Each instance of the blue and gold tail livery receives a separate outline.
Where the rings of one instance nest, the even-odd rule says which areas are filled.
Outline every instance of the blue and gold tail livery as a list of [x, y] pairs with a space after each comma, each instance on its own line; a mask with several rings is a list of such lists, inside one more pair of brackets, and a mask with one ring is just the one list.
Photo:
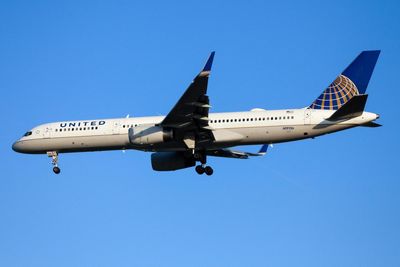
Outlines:
[[358, 56], [327, 88], [309, 107], [311, 109], [334, 110], [338, 109], [354, 96], [365, 93], [370, 79], [380, 53], [379, 49], [372, 51], [363, 51]]

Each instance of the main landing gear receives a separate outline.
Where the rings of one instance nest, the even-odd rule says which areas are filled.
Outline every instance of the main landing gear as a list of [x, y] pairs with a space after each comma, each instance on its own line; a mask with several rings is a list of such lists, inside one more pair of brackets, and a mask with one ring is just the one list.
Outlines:
[[204, 173], [209, 176], [213, 174], [213, 170], [212, 167], [208, 166], [204, 166], [203, 164], [201, 165], [197, 165], [195, 168], [196, 172], [200, 175], [202, 175]]
[[198, 152], [194, 153], [194, 158], [195, 160], [200, 162], [202, 164], [195, 167], [195, 171], [200, 175], [204, 174], [204, 173], [209, 176], [213, 175], [213, 171], [212, 167], [208, 166], [206, 166], [206, 157], [205, 153], [201, 153]]
[[47, 152], [48, 157], [51, 157], [52, 159], [53, 171], [55, 174], [59, 174], [61, 171], [59, 167], [58, 166], [58, 153], [55, 151], [50, 151], [52, 152]]

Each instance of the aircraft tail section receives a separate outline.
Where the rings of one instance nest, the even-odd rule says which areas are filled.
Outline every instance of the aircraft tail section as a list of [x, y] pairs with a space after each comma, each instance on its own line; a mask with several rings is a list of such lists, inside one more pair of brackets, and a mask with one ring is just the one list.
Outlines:
[[331, 110], [337, 110], [339, 109], [355, 96], [366, 94], [365, 93], [369, 82], [380, 53], [380, 50], [373, 50], [361, 52], [353, 62], [347, 67], [309, 107], [310, 109]]

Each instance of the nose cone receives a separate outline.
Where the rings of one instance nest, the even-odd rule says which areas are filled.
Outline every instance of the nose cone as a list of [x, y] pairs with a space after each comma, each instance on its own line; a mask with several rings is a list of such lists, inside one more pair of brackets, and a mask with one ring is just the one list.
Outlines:
[[22, 141], [17, 141], [12, 145], [12, 149], [16, 152], [22, 153], [23, 151], [23, 146]]

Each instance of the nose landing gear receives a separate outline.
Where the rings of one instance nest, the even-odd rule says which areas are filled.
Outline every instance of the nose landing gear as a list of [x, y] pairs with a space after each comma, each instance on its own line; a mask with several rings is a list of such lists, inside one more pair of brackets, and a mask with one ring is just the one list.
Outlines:
[[59, 167], [53, 167], [53, 171], [55, 174], [59, 174], [61, 170], [60, 169]]
[[51, 152], [47, 152], [48, 157], [51, 157], [52, 159], [53, 171], [55, 174], [59, 174], [61, 171], [59, 167], [58, 166], [58, 153], [55, 151], [49, 151]]

